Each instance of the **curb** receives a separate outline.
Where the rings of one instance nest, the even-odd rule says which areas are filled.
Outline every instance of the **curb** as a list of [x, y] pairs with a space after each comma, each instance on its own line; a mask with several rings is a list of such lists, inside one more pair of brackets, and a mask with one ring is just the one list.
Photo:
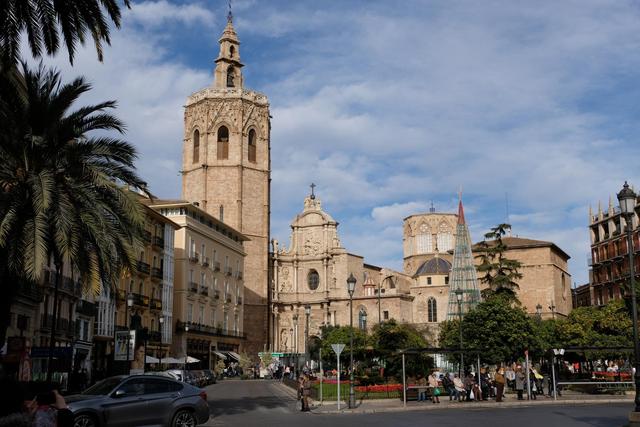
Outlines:
[[460, 405], [448, 405], [443, 407], [421, 406], [369, 408], [342, 409], [320, 410], [318, 406], [312, 407], [311, 413], [322, 414], [367, 414], [391, 412], [418, 411], [431, 411], [484, 408], [483, 409], [493, 408], [491, 409], [544, 406], [577, 406], [597, 404], [633, 403], [633, 399], [584, 399], [582, 400], [566, 400], [534, 402], [528, 401], [524, 403], [516, 402], [507, 402], [497, 403], [493, 402], [483, 403], [472, 403]]

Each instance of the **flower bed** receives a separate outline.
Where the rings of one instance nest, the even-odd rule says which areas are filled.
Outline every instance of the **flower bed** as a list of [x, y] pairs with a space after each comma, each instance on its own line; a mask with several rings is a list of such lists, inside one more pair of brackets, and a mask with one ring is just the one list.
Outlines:
[[355, 390], [361, 392], [379, 393], [384, 392], [394, 392], [402, 390], [402, 384], [386, 384], [381, 385], [359, 386], [355, 386]]

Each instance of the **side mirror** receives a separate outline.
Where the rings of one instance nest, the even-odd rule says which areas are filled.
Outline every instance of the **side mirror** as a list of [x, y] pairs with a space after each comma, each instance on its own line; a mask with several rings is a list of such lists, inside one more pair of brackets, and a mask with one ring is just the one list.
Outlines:
[[116, 398], [124, 397], [126, 395], [126, 391], [122, 389], [117, 389], [119, 390], [116, 390], [113, 397]]

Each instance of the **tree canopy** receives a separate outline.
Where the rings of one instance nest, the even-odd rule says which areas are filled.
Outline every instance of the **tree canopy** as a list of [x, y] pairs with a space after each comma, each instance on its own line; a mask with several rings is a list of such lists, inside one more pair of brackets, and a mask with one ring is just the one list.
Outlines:
[[[374, 347], [374, 353], [385, 361], [386, 365], [385, 371], [388, 375], [395, 376], [401, 375], [401, 356], [395, 353], [399, 350], [414, 348], [425, 348], [428, 344], [422, 335], [413, 325], [405, 323], [399, 323], [393, 319], [375, 326], [372, 332], [371, 342]], [[414, 375], [418, 373], [426, 375], [433, 366], [433, 359], [429, 356], [424, 354], [408, 356], [405, 361], [407, 375]]]
[[489, 287], [482, 292], [484, 299], [489, 298], [494, 295], [505, 295], [514, 302], [518, 302], [516, 292], [519, 288], [517, 281], [522, 278], [522, 274], [517, 270], [522, 267], [519, 261], [506, 258], [505, 253], [508, 249], [502, 238], [512, 227], [508, 224], [500, 224], [484, 235], [485, 239], [478, 244], [480, 255], [476, 256], [480, 259], [480, 265], [477, 266], [477, 271], [483, 275], [480, 278], [481, 283], [487, 284]]

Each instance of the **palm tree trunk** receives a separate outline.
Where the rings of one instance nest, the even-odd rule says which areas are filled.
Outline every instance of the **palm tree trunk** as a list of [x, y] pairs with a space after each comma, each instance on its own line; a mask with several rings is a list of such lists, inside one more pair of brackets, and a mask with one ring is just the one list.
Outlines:
[[55, 347], [55, 341], [58, 312], [59, 285], [62, 278], [62, 270], [63, 265], [62, 261], [55, 260], [56, 275], [54, 293], [52, 317], [51, 333], [49, 345], [46, 382], [51, 385], [53, 372], [52, 367], [53, 354]]

